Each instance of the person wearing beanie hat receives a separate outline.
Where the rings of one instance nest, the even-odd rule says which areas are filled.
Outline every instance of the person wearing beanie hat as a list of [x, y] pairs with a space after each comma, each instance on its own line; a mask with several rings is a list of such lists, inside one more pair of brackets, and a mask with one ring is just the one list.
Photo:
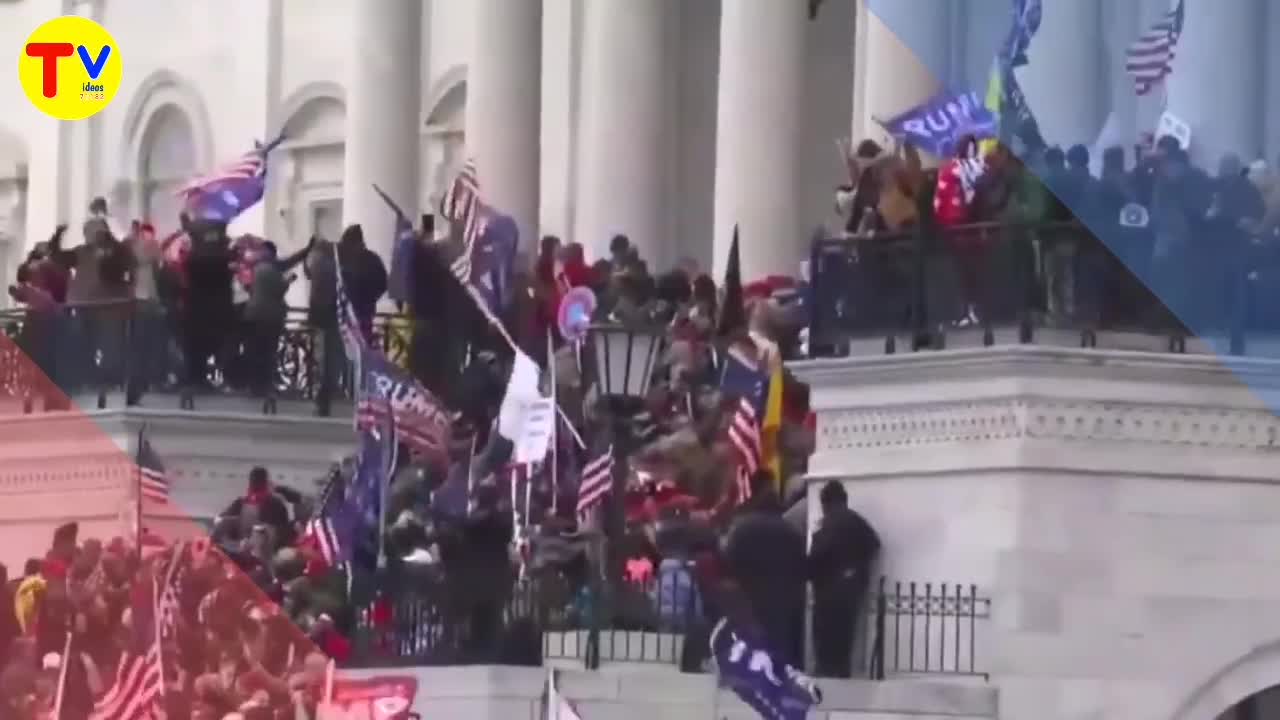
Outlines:
[[54, 556], [64, 561], [68, 562], [73, 559], [76, 552], [78, 535], [78, 523], [71, 522], [55, 528], [50, 555]]

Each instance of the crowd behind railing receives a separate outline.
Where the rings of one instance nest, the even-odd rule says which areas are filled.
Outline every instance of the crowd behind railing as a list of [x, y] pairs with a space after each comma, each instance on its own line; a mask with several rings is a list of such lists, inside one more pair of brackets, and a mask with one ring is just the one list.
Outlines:
[[840, 353], [852, 337], [908, 338], [915, 346], [939, 346], [948, 330], [978, 327], [1019, 326], [1024, 340], [1038, 327], [1067, 328], [1080, 332], [1085, 345], [1100, 330], [1136, 330], [1174, 335], [1196, 334], [1229, 336], [1231, 351], [1242, 352], [1244, 333], [1280, 331], [1280, 318], [1268, 311], [1280, 293], [1280, 184], [1273, 169], [1262, 159], [1245, 167], [1236, 155], [1225, 156], [1213, 176], [1194, 165], [1175, 139], [1166, 136], [1128, 162], [1125, 148], [1107, 148], [1095, 173], [1084, 146], [1015, 155], [999, 145], [983, 156], [975, 142], [962, 142], [956, 156], [927, 171], [909, 146], [891, 154], [868, 141], [849, 157], [853, 184], [842, 188], [837, 202], [848, 221], [843, 233], [830, 233], [815, 243], [811, 267], [814, 285], [812, 336], [815, 354]]
[[[821, 241], [807, 277], [717, 283], [690, 265], [655, 276], [625, 237], [615, 238], [610, 257], [588, 264], [581, 246], [545, 238], [530, 270], [511, 273], [500, 320], [521, 350], [549, 369], [566, 422], [577, 428], [610, 426], [628, 439], [618, 491], [607, 503], [620, 522], [579, 522], [576, 487], [589, 451], [557, 436], [557, 462], [520, 478], [494, 425], [513, 360], [465, 296], [444, 294], [448, 249], [422, 243], [408, 314], [380, 318], [375, 311], [388, 286], [387, 270], [353, 225], [334, 246], [320, 237], [289, 259], [264, 240], [227, 238], [225, 227], [184, 220], [182, 235], [158, 242], [144, 223], [120, 241], [97, 214], [84, 224], [85, 244], [63, 248], [64, 227], [31, 252], [11, 293], [27, 305], [13, 335], [51, 382], [45, 400], [67, 388], [123, 388], [130, 402], [146, 402], [147, 392], [172, 386], [191, 396], [232, 387], [268, 399], [297, 393], [328, 414], [348, 374], [335, 310], [339, 273], [365, 337], [374, 338], [454, 413], [452, 444], [445, 459], [404, 455], [394, 472], [383, 517], [341, 567], [327, 562], [306, 529], [313, 502], [252, 474], [249, 490], [215, 523], [212, 548], [189, 544], [139, 560], [127, 544], [57, 541], [50, 557], [31, 563], [13, 592], [18, 624], [12, 698], [43, 698], [55, 663], [75, 666], [83, 697], [91, 697], [137, 628], [133, 592], [172, 567], [183, 566], [180, 610], [167, 655], [186, 663], [168, 679], [184, 718], [308, 702], [324, 656], [349, 664], [505, 662], [534, 664], [556, 656], [579, 658], [590, 668], [636, 650], [696, 672], [706, 663], [706, 634], [718, 616], [755, 628], [781, 658], [826, 676], [922, 671], [976, 672], [976, 626], [987, 606], [973, 588], [875, 588], [870, 583], [880, 540], [835, 484], [822, 489], [823, 517], [807, 552], [803, 474], [815, 440], [807, 390], [776, 359], [800, 354], [811, 318], [810, 350], [832, 344], [822, 322], [857, 317], [873, 328], [981, 327], [1058, 318], [1100, 326], [1109, 313], [1136, 312], [1116, 298], [1143, 294], [1141, 280], [1152, 278], [1160, 299], [1184, 297], [1202, 281], [1200, 316], [1175, 313], [1189, 325], [1210, 322], [1216, 309], [1250, 307], [1231, 277], [1265, 287], [1264, 259], [1275, 251], [1278, 194], [1268, 170], [1227, 160], [1215, 179], [1189, 165], [1185, 152], [1163, 139], [1132, 171], [1110, 150], [1096, 179], [1081, 148], [1018, 159], [1000, 149], [980, 159], [967, 150], [926, 173], [908, 147], [892, 155], [866, 144], [850, 156], [851, 183], [836, 194], [848, 223], [839, 253]], [[586, 286], [599, 298], [597, 321], [666, 328], [662, 354], [643, 396], [618, 418], [581, 347], [562, 338], [556, 314], [567, 292]], [[757, 423], [763, 450], [756, 472], [744, 474], [731, 429], [753, 389], [730, 383], [726, 356], [749, 357], [748, 370], [781, 396]], [[929, 257], [946, 256], [954, 298], [932, 312]], [[283, 302], [294, 266], [310, 277], [305, 322]], [[841, 262], [861, 279], [834, 294], [823, 284]], [[74, 651], [47, 664], [70, 631]], [[203, 633], [223, 612], [234, 625]]]

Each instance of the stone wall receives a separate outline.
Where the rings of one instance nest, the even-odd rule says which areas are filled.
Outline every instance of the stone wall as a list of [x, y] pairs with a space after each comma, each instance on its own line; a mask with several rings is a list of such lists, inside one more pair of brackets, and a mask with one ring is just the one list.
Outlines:
[[820, 443], [812, 465], [810, 518], [817, 519], [816, 491], [827, 478], [843, 480], [853, 506], [879, 530], [884, 545], [881, 571], [894, 578], [975, 582], [992, 601], [989, 621], [978, 626], [978, 664], [1000, 688], [1003, 720], [1212, 720], [1237, 701], [1280, 680], [1280, 573], [1276, 572], [1275, 549], [1280, 543], [1280, 488], [1275, 475], [1279, 422], [1264, 401], [1280, 383], [1280, 363], [1247, 362], [1228, 369], [1209, 357], [1011, 347], [801, 365], [797, 370], [815, 385]]
[[[593, 672], [568, 670], [558, 673], [558, 690], [572, 701], [585, 720], [756, 720], [759, 716], [726, 691], [716, 694], [710, 676], [680, 674], [669, 669], [630, 669]], [[418, 679], [419, 688], [414, 710], [429, 720], [540, 720], [548, 671], [538, 668], [490, 667], [458, 667], [404, 670]], [[997, 718], [997, 691], [985, 685], [958, 685], [926, 681], [898, 680], [881, 682], [859, 681], [821, 681], [825, 704], [809, 714], [810, 720], [941, 720], [973, 720]], [[397, 674], [396, 670], [353, 672], [354, 677]]]

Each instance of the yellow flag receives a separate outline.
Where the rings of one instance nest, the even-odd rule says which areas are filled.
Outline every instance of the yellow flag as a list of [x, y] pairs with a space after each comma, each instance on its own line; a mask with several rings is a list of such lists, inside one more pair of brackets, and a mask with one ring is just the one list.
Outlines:
[[[1002, 121], [1002, 111], [1004, 91], [1000, 61], [998, 57], [993, 64], [984, 103], [985, 107], [992, 112], [996, 119], [998, 129]], [[998, 139], [986, 139], [979, 144], [979, 148], [982, 154], [986, 155], [994, 149], [998, 143]]]
[[782, 421], [783, 399], [783, 377], [782, 362], [774, 362], [771, 370], [763, 420], [761, 425], [762, 455], [762, 464], [773, 473], [776, 491], [781, 497], [783, 490], [782, 459], [779, 444]]
[[400, 368], [408, 370], [409, 360], [409, 355], [408, 351], [412, 337], [413, 325], [412, 319], [407, 311], [402, 313], [398, 313], [388, 318], [386, 330], [388, 336], [386, 344], [388, 360]]

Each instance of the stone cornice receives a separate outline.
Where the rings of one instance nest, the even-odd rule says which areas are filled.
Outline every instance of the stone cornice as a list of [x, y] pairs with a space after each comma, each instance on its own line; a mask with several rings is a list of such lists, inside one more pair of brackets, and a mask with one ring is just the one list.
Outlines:
[[987, 348], [801, 361], [788, 364], [793, 373], [816, 389], [891, 382], [911, 382], [1005, 377], [1066, 379], [1080, 377], [1147, 383], [1174, 382], [1181, 384], [1236, 386], [1244, 384], [1255, 390], [1280, 390], [1280, 361], [1255, 358], [1228, 358], [1215, 356], [1078, 349], [1025, 345], [1011, 345]]
[[1073, 441], [1077, 442], [1191, 446], [1199, 448], [1279, 452], [1280, 419], [1265, 409], [1248, 410], [1176, 404], [1157, 405], [1107, 401], [1077, 401], [1048, 397], [1022, 396], [977, 400], [834, 409], [820, 413], [818, 421], [817, 453], [889, 447], [909, 447], [961, 442], [1028, 439]]
[[1050, 472], [1158, 475], [1274, 482], [1280, 446], [1280, 420], [1273, 411], [1280, 383], [1280, 361], [1252, 360], [1225, 363], [1214, 357], [1019, 346], [808, 362], [792, 365], [797, 375], [811, 384], [817, 427], [816, 450], [810, 465], [814, 476], [875, 476], [1042, 470]]

